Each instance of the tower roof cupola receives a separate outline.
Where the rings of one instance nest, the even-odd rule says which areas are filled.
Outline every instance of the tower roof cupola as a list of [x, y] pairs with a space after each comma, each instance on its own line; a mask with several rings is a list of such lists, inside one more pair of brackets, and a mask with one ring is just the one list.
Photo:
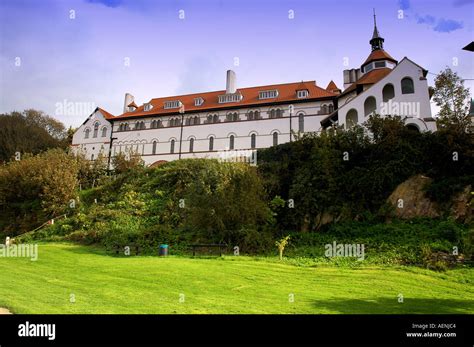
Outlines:
[[384, 38], [381, 37], [378, 30], [376, 22], [376, 18], [375, 9], [374, 10], [374, 15], [373, 13], [374, 19], [374, 29], [372, 37], [370, 41], [369, 40], [370, 45], [371, 43], [372, 51], [379, 50], [383, 49], [383, 46]]

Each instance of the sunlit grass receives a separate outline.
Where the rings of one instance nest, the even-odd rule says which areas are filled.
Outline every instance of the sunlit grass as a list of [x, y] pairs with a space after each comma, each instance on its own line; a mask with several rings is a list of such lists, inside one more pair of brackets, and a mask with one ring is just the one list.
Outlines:
[[[274, 259], [230, 256], [221, 258], [157, 257], [146, 256], [132, 257], [118, 257], [110, 256], [95, 248], [66, 244], [47, 243], [39, 245], [39, 261], [33, 262], [25, 258], [0, 258], [0, 307], [6, 307], [14, 313], [251, 313], [435, 313], [474, 313], [474, 270], [465, 268], [439, 273], [414, 267], [365, 267], [353, 268], [332, 266], [297, 266]], [[403, 303], [398, 301], [403, 295]]]

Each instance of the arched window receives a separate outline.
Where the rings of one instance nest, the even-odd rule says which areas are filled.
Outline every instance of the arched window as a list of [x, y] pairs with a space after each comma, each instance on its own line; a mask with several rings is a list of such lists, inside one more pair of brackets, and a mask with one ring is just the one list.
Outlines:
[[304, 114], [302, 113], [300, 113], [298, 117], [298, 126], [299, 132], [304, 132]]
[[278, 132], [275, 131], [273, 134], [273, 146], [277, 146], [278, 144]]
[[270, 111], [270, 118], [275, 118], [275, 110], [273, 109], [271, 110]]
[[210, 137], [209, 140], [209, 151], [213, 151], [214, 149], [214, 137]]
[[146, 127], [144, 122], [143, 120], [140, 124], [140, 129], [142, 130], [146, 129]]
[[232, 118], [233, 121], [238, 121], [239, 120], [238, 115], [238, 113], [236, 112], [234, 112]]
[[156, 152], [157, 142], [155, 141], [153, 141], [152, 152], [152, 154], [156, 154]]
[[408, 124], [406, 125], [407, 129], [409, 129], [411, 131], [415, 132], [420, 133], [419, 127], [415, 124]]
[[382, 90], [383, 102], [387, 102], [395, 96], [394, 87], [392, 84], [386, 84]]
[[213, 121], [213, 116], [212, 115], [208, 115], [207, 118], [207, 123], [212, 123]]
[[91, 155], [91, 160], [94, 160], [94, 154]]
[[354, 109], [350, 109], [346, 115], [346, 129], [348, 129], [354, 126], [358, 123], [358, 115], [356, 110]]
[[229, 149], [232, 150], [234, 149], [234, 135], [231, 135], [229, 139]]
[[90, 129], [86, 129], [85, 132], [85, 139], [88, 139], [90, 134]]
[[334, 105], [332, 104], [330, 104], [328, 108], [329, 113], [332, 113], [334, 110]]
[[254, 119], [260, 119], [260, 112], [259, 111], [255, 111], [254, 114]]
[[194, 150], [194, 138], [192, 138], [190, 139], [189, 148], [189, 152], [193, 152]]
[[408, 77], [406, 77], [401, 80], [401, 86], [402, 94], [413, 94], [414, 92], [414, 84], [412, 79]]
[[276, 116], [277, 118], [281, 118], [282, 116], [282, 110], [281, 109], [277, 109], [276, 112]]
[[175, 150], [175, 140], [173, 140], [175, 139], [171, 140], [170, 149], [170, 153], [173, 154]]
[[251, 148], [254, 149], [256, 148], [256, 134], [252, 134], [251, 137]]
[[218, 123], [219, 121], [219, 117], [216, 113], [213, 117], [213, 121], [214, 123]]
[[170, 127], [173, 127], [174, 125], [174, 119], [170, 119], [169, 122], [168, 121]]
[[254, 112], [252, 111], [250, 111], [247, 116], [248, 121], [249, 120], [253, 120], [254, 118]]
[[327, 105], [323, 104], [325, 105], [322, 105], [321, 109], [321, 113], [323, 114], [327, 114]]
[[151, 128], [154, 129], [157, 127], [157, 121], [155, 120], [154, 119], [151, 123]]
[[94, 128], [93, 137], [96, 138], [97, 138], [98, 135], [99, 123], [95, 123]]
[[185, 122], [185, 125], [190, 125], [191, 123], [191, 118], [187, 118]]
[[107, 129], [105, 126], [102, 130], [102, 135], [100, 136], [105, 137], [107, 136]]
[[194, 119], [194, 124], [196, 125], [200, 124], [200, 118], [197, 116], [195, 116]]
[[364, 115], [367, 116], [376, 111], [376, 101], [375, 97], [371, 96], [370, 96], [365, 100], [364, 105]]

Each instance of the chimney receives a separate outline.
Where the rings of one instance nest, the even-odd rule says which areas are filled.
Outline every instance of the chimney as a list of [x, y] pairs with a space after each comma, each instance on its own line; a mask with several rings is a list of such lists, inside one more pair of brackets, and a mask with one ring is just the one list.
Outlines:
[[123, 113], [129, 112], [128, 111], [128, 105], [134, 101], [134, 96], [129, 93], [126, 93], [125, 95], [124, 104]]
[[231, 70], [227, 70], [226, 89], [226, 94], [232, 94], [236, 92], [236, 76], [235, 72]]

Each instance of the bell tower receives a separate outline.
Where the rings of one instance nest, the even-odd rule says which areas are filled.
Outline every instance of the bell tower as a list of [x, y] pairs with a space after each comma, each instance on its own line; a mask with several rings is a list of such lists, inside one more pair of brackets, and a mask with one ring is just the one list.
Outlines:
[[373, 10], [374, 24], [374, 28], [373, 35], [370, 41], [369, 40], [370, 45], [371, 43], [372, 51], [379, 50], [383, 50], [383, 46], [384, 38], [381, 37], [378, 31], [378, 29], [376, 23], [376, 18], [375, 9]]

